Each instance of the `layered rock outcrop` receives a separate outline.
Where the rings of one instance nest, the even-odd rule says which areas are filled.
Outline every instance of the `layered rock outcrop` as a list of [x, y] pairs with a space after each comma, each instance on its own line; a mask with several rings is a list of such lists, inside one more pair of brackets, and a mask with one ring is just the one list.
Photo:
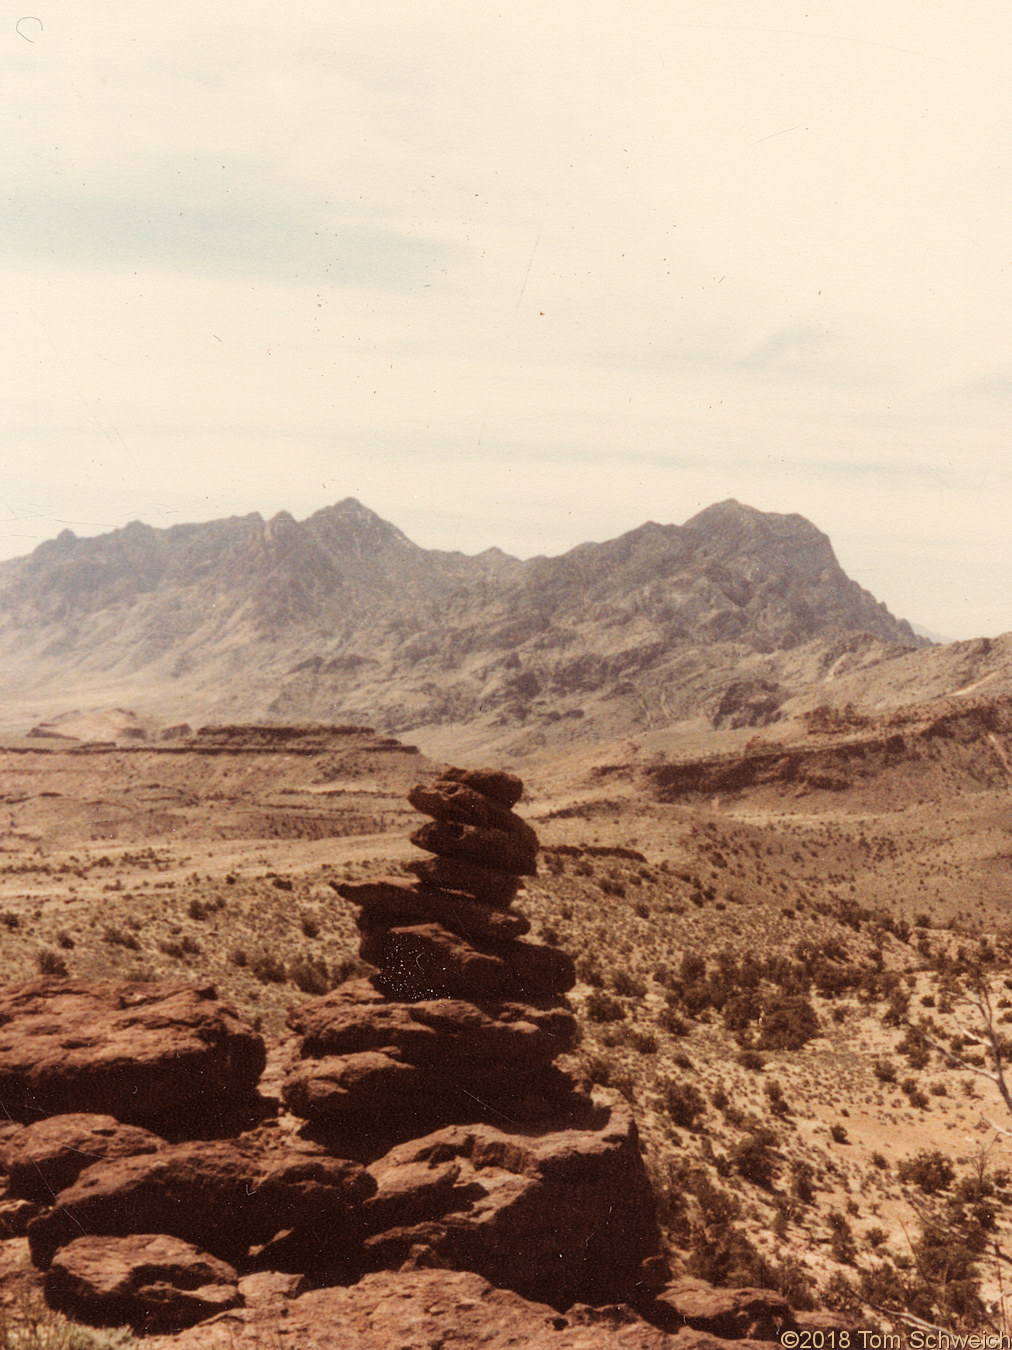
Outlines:
[[275, 1326], [308, 1344], [374, 1345], [468, 1337], [499, 1345], [492, 1322], [506, 1314], [532, 1336], [582, 1347], [675, 1345], [671, 1332], [718, 1314], [740, 1336], [783, 1316], [740, 1300], [701, 1311], [699, 1292], [662, 1294], [667, 1275], [634, 1121], [626, 1105], [556, 1061], [576, 1044], [578, 1026], [564, 998], [575, 977], [567, 954], [529, 939], [527, 920], [512, 908], [521, 879], [537, 869], [538, 838], [514, 812], [523, 786], [509, 775], [452, 770], [409, 796], [432, 819], [411, 837], [433, 856], [413, 865], [414, 878], [386, 877], [339, 888], [358, 907], [363, 952], [377, 970], [293, 1011], [279, 1102], [256, 1094], [265, 1043], [208, 989], [43, 979], [0, 992], [0, 1085], [18, 1122], [0, 1129], [0, 1209], [25, 1232], [51, 1304], [82, 1320], [181, 1336], [178, 1344], [246, 1350], [275, 1344]]

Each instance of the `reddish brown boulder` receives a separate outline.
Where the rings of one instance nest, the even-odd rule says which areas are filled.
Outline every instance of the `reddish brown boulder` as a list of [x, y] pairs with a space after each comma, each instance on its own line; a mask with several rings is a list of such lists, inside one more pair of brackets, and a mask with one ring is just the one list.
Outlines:
[[751, 1350], [750, 1342], [727, 1342], [687, 1329], [674, 1336], [657, 1329], [623, 1308], [595, 1310], [575, 1309], [566, 1315], [545, 1304], [529, 1301], [470, 1272], [435, 1269], [410, 1269], [370, 1274], [349, 1287], [317, 1289], [285, 1302], [283, 1321], [279, 1322], [276, 1303], [238, 1308], [171, 1339], [158, 1337], [146, 1341], [146, 1350], [277, 1350], [279, 1327], [283, 1326], [286, 1343], [321, 1350], [389, 1350], [393, 1347], [480, 1346], [485, 1350], [539, 1350], [546, 1346], [558, 1350]]
[[409, 861], [408, 867], [422, 882], [441, 888], [465, 893], [495, 908], [508, 909], [519, 889], [519, 878], [512, 873], [496, 871], [458, 858], [433, 857]]
[[8, 1174], [8, 1185], [12, 1196], [51, 1202], [56, 1193], [72, 1184], [84, 1168], [102, 1159], [150, 1153], [165, 1146], [165, 1140], [137, 1126], [124, 1125], [111, 1116], [83, 1113], [71, 1113], [51, 1117], [13, 1132], [0, 1142], [0, 1165]]
[[495, 871], [506, 872], [521, 876], [536, 874], [537, 847], [530, 847], [506, 832], [453, 822], [434, 820], [416, 829], [409, 837], [411, 842], [424, 850], [449, 858], [459, 859]]
[[526, 1123], [554, 1119], [558, 1124], [583, 1117], [588, 1109], [581, 1083], [551, 1064], [527, 1069], [513, 1064], [508, 1071], [491, 1061], [477, 1061], [464, 1071], [447, 1066], [406, 1062], [393, 1050], [309, 1059], [296, 1063], [284, 1082], [283, 1097], [290, 1111], [329, 1131], [338, 1131], [341, 1148], [358, 1156], [374, 1156], [394, 1143], [427, 1134], [443, 1123], [507, 1119]]
[[521, 779], [504, 771], [496, 770], [480, 770], [456, 768], [449, 768], [441, 773], [438, 783], [458, 783], [472, 789], [509, 810], [519, 802], [523, 793], [523, 784]]
[[398, 1168], [406, 1167], [416, 1176], [420, 1164], [460, 1166], [453, 1188], [459, 1203], [450, 1206], [442, 1191], [431, 1213], [416, 1223], [378, 1233], [366, 1240], [366, 1248], [376, 1266], [398, 1266], [418, 1246], [428, 1247], [437, 1263], [477, 1272], [494, 1283], [563, 1308], [578, 1300], [598, 1303], [648, 1296], [656, 1289], [656, 1257], [660, 1249], [653, 1197], [639, 1150], [637, 1130], [627, 1109], [599, 1098], [600, 1119], [596, 1128], [510, 1134], [491, 1125], [453, 1126], [398, 1147], [369, 1168], [386, 1189], [395, 1188]]
[[502, 912], [484, 905], [464, 893], [427, 886], [419, 881], [381, 877], [368, 882], [340, 884], [337, 888], [342, 897], [362, 907], [357, 923], [363, 931], [429, 922], [434, 922], [451, 931], [475, 941], [504, 942], [523, 936], [530, 931], [530, 922], [520, 914]]
[[363, 1219], [367, 1231], [379, 1232], [427, 1221], [440, 1216], [460, 1204], [461, 1197], [456, 1194], [456, 1185], [461, 1171], [460, 1164], [454, 1160], [440, 1161], [436, 1155], [417, 1162], [404, 1162], [388, 1155], [370, 1166], [369, 1170], [377, 1184], [377, 1192], [365, 1203]]
[[568, 954], [552, 946], [521, 942], [476, 946], [434, 923], [365, 933], [360, 949], [362, 958], [380, 969], [376, 984], [396, 998], [412, 1000], [444, 997], [483, 1001], [548, 1001], [559, 998], [576, 984], [575, 966]]
[[680, 1280], [667, 1285], [650, 1306], [651, 1319], [670, 1331], [685, 1326], [733, 1340], [779, 1341], [784, 1331], [796, 1329], [795, 1314], [783, 1296], [768, 1288], [716, 1288], [697, 1280]]
[[454, 822], [502, 832], [514, 838], [524, 848], [536, 852], [538, 848], [537, 835], [531, 826], [510, 811], [462, 783], [442, 780], [430, 786], [417, 785], [408, 793], [408, 800], [417, 810], [440, 821]]
[[130, 1324], [137, 1332], [178, 1331], [241, 1303], [235, 1270], [230, 1265], [176, 1238], [162, 1234], [141, 1234], [124, 1237], [80, 1236], [58, 1253], [46, 1277], [45, 1290], [49, 1305], [82, 1322], [111, 1326]]
[[102, 1161], [84, 1169], [73, 1185], [60, 1193], [56, 1207], [27, 1225], [33, 1261], [46, 1268], [56, 1251], [84, 1232], [112, 1236], [157, 1232], [179, 1237], [230, 1261], [240, 1258], [252, 1245], [266, 1242], [281, 1229], [316, 1225], [329, 1233], [336, 1248], [357, 1242], [358, 1215], [363, 1201], [375, 1190], [375, 1183], [358, 1164], [333, 1157], [320, 1147], [304, 1140], [270, 1141], [256, 1135], [234, 1140], [198, 1141], [171, 1145], [153, 1154]]
[[62, 1113], [102, 1113], [176, 1137], [233, 1127], [227, 1118], [248, 1107], [265, 1062], [264, 1042], [213, 991], [182, 984], [102, 983], [79, 979], [42, 978], [0, 989], [0, 1096], [11, 1116], [24, 1122]]
[[545, 1064], [575, 1046], [579, 1030], [573, 1013], [565, 1006], [534, 1007], [516, 1002], [478, 1004], [449, 998], [409, 1003], [388, 1002], [369, 980], [355, 980], [301, 1006], [289, 1015], [288, 1026], [301, 1037], [300, 1053], [304, 1058], [351, 1054], [366, 1050], [394, 1049], [406, 1061], [468, 1071], [475, 1061], [491, 1061], [501, 1068], [508, 1064], [531, 1066]]

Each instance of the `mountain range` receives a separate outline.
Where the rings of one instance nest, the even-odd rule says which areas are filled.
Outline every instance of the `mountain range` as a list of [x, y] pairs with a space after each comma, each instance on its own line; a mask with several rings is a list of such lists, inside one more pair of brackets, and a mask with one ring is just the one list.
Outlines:
[[474, 556], [423, 548], [351, 497], [298, 522], [287, 511], [158, 529], [136, 522], [106, 535], [78, 539], [69, 529], [24, 557], [0, 563], [0, 716], [9, 728], [72, 706], [118, 702], [163, 719], [364, 722], [388, 732], [464, 724], [488, 736], [543, 744], [559, 736], [600, 737], [694, 720], [713, 726], [764, 725], [801, 688], [932, 645], [843, 573], [827, 536], [802, 517], [762, 512], [731, 500], [709, 507], [680, 526], [650, 522], [605, 543], [584, 543], [559, 556], [519, 560], [495, 548]]

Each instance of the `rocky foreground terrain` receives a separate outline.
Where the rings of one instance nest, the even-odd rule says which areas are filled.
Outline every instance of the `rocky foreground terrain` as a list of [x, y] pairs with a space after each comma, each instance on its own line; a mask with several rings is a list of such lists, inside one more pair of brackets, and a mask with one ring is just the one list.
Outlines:
[[[4, 744], [0, 898], [5, 1044], [20, 1051], [22, 1077], [2, 1080], [5, 1106], [20, 1123], [5, 1139], [5, 1316], [49, 1325], [41, 1291], [76, 1319], [113, 1316], [156, 1334], [158, 1307], [195, 1309], [201, 1319], [165, 1346], [321, 1344], [339, 1324], [343, 1344], [458, 1344], [662, 1345], [702, 1335], [775, 1337], [785, 1325], [1004, 1327], [1002, 1250], [1012, 1222], [1006, 1119], [974, 990], [987, 988], [997, 1047], [1012, 1016], [1008, 800], [1012, 729], [993, 680], [961, 695], [873, 711], [818, 706], [769, 726], [714, 733], [696, 754], [625, 742], [529, 758], [522, 801], [478, 793], [410, 746], [354, 727], [161, 727], [121, 712], [81, 714]], [[174, 1046], [157, 1072], [117, 1026], [138, 1035], [149, 1017]], [[96, 1039], [109, 1051], [120, 1098], [75, 1067]], [[471, 829], [500, 831], [499, 867], [463, 855]], [[167, 1074], [195, 1050], [205, 1057], [198, 1100]], [[346, 1238], [323, 1249], [311, 1234], [321, 1205]], [[75, 1179], [61, 1170], [66, 1154], [97, 1159]], [[56, 1038], [56, 1054], [29, 1040], [29, 1024]], [[17, 1151], [32, 1130], [39, 1148], [26, 1170]]]
[[557, 1063], [579, 1043], [578, 1023], [564, 995], [577, 983], [574, 960], [558, 946], [529, 939], [530, 922], [512, 906], [522, 878], [537, 873], [538, 836], [513, 810], [523, 791], [519, 778], [498, 771], [449, 770], [411, 789], [410, 804], [432, 818], [411, 835], [428, 856], [411, 864], [411, 873], [337, 884], [336, 893], [356, 907], [362, 957], [375, 969], [289, 1011], [287, 1039], [268, 1043], [208, 986], [140, 980], [109, 982], [51, 973], [0, 990], [0, 1093], [9, 1123], [0, 1129], [1, 1223], [11, 1239], [23, 1233], [49, 1309], [78, 1323], [131, 1329], [159, 1346], [270, 1346], [282, 1335], [316, 1346], [475, 1344], [661, 1347], [724, 1344], [698, 1331], [765, 1339], [800, 1325], [785, 1298], [762, 1288], [725, 1292], [672, 1277], [656, 1216], [657, 1207], [629, 1103], [573, 1066]]

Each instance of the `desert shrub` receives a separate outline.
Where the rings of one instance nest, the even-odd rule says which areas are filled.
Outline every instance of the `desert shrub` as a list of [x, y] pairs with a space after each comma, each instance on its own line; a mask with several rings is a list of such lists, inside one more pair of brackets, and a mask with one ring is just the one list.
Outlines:
[[576, 964], [576, 971], [578, 979], [582, 982], [590, 985], [595, 988], [602, 988], [604, 984], [604, 976], [598, 964], [594, 961], [582, 957]]
[[249, 961], [248, 954], [244, 948], [238, 947], [232, 950], [230, 954], [230, 959], [233, 964], [240, 968], [248, 967]]
[[778, 1080], [772, 1079], [765, 1082], [764, 1088], [770, 1107], [774, 1114], [782, 1117], [790, 1114], [790, 1107], [784, 1095], [782, 1085]]
[[638, 1053], [648, 1055], [656, 1054], [658, 1050], [658, 1043], [656, 1035], [651, 1031], [632, 1030], [630, 1037], [630, 1044]]
[[897, 1051], [905, 1056], [913, 1069], [921, 1070], [928, 1066], [930, 1059], [930, 1051], [923, 1039], [914, 1028], [908, 1027], [902, 1039], [896, 1047]]
[[864, 1235], [864, 1239], [868, 1246], [874, 1249], [881, 1247], [886, 1240], [888, 1235], [885, 1230], [878, 1226], [873, 1226], [866, 1231]]
[[288, 970], [288, 980], [303, 992], [312, 995], [321, 995], [328, 992], [331, 987], [326, 965], [321, 959], [303, 954], [290, 963]]
[[839, 1144], [845, 1144], [849, 1142], [847, 1129], [841, 1123], [837, 1122], [830, 1127], [830, 1134], [833, 1141]]
[[181, 946], [183, 953], [191, 955], [199, 955], [202, 950], [200, 942], [188, 934], [183, 936]]
[[980, 1328], [985, 1310], [980, 1295], [980, 1283], [977, 1259], [979, 1254], [958, 1229], [928, 1220], [923, 1226], [919, 1237], [914, 1246], [917, 1276], [907, 1294], [907, 1307], [923, 1316], [932, 1315], [946, 1327]]
[[778, 1173], [777, 1159], [774, 1151], [778, 1141], [776, 1133], [768, 1127], [759, 1126], [735, 1145], [730, 1154], [731, 1165], [747, 1180], [766, 1189], [770, 1188]]
[[706, 1103], [702, 1093], [692, 1084], [674, 1080], [664, 1085], [661, 1097], [662, 1104], [675, 1125], [688, 1130], [694, 1130], [700, 1116], [705, 1109]]
[[275, 953], [268, 949], [264, 949], [249, 959], [249, 967], [253, 975], [262, 983], [284, 983], [287, 977], [285, 962]]
[[271, 879], [273, 885], [276, 889], [289, 892], [293, 890], [294, 886], [291, 879], [272, 874]]
[[172, 939], [163, 939], [158, 944], [159, 950], [164, 954], [174, 959], [182, 959], [184, 953], [182, 944]]
[[883, 1171], [888, 1170], [889, 1166], [888, 1160], [878, 1151], [874, 1151], [871, 1156], [872, 1165], [878, 1169]]
[[314, 939], [318, 937], [321, 930], [321, 925], [318, 916], [308, 911], [304, 911], [300, 917], [300, 924], [301, 930], [306, 937], [310, 939]]
[[955, 1177], [955, 1170], [946, 1155], [937, 1149], [922, 1151], [910, 1158], [904, 1160], [897, 1165], [897, 1174], [902, 1182], [915, 1184], [926, 1193], [931, 1194], [948, 1187]]
[[680, 1037], [687, 1035], [690, 1029], [689, 1025], [681, 1015], [672, 1007], [666, 1006], [657, 1015], [657, 1025], [672, 1035]]
[[621, 1002], [604, 991], [599, 989], [594, 989], [588, 997], [585, 1006], [586, 1015], [591, 1021], [599, 1023], [617, 1021], [626, 1017], [626, 1009]]
[[698, 953], [687, 949], [683, 954], [679, 974], [680, 981], [684, 984], [692, 984], [704, 980], [706, 973], [706, 963], [704, 958]]
[[103, 931], [103, 941], [111, 945], [118, 945], [130, 950], [136, 951], [140, 949], [140, 944], [135, 934], [109, 924]]
[[332, 964], [331, 973], [331, 986], [335, 987], [345, 981], [362, 976], [370, 969], [357, 955], [349, 955]]
[[188, 903], [187, 912], [189, 917], [196, 921], [203, 921], [214, 908], [194, 896]]
[[897, 1080], [897, 1072], [895, 1066], [889, 1061], [885, 1059], [878, 1059], [873, 1066], [873, 1072], [880, 1082], [885, 1083], [895, 1083]]
[[726, 1002], [722, 1011], [725, 1025], [732, 1033], [746, 1030], [750, 1024], [758, 1020], [762, 1011], [762, 1001], [753, 989], [731, 996]]
[[760, 1047], [769, 1050], [798, 1050], [811, 1039], [819, 1034], [819, 1024], [817, 1014], [808, 999], [801, 995], [789, 995], [783, 998], [766, 1000], [761, 1026]]
[[75, 940], [71, 934], [65, 929], [60, 929], [56, 935], [56, 940], [59, 947], [65, 950], [73, 950], [76, 944]]
[[36, 960], [40, 974], [65, 977], [68, 973], [66, 962], [58, 953], [49, 949], [42, 949], [37, 953]]
[[583, 1060], [585, 1072], [592, 1083], [606, 1086], [610, 1083], [611, 1067], [608, 1061], [604, 1057], [597, 1055], [586, 1055]]
[[930, 1104], [928, 1097], [921, 1091], [915, 1079], [908, 1076], [901, 1081], [900, 1086], [912, 1105], [920, 1109], [927, 1109]]
[[888, 994], [888, 1004], [882, 1016], [883, 1022], [888, 1025], [898, 1026], [902, 1025], [908, 1016], [910, 999], [908, 992], [896, 985]]
[[21, 921], [19, 915], [15, 912], [9, 909], [0, 914], [0, 921], [9, 931], [13, 931], [21, 927]]
[[750, 1071], [759, 1072], [763, 1070], [765, 1066], [765, 1061], [762, 1055], [752, 1048], [747, 1048], [742, 1050], [738, 1057], [738, 1062], [745, 1068]]
[[811, 1163], [806, 1160], [796, 1160], [791, 1164], [792, 1194], [805, 1205], [813, 1203], [815, 1196], [814, 1182], [815, 1176], [814, 1169]]
[[850, 1224], [845, 1215], [832, 1209], [827, 1216], [827, 1222], [831, 1230], [830, 1249], [833, 1259], [842, 1264], [854, 1264], [856, 1255], [856, 1249]]
[[612, 984], [615, 993], [622, 996], [641, 998], [646, 994], [646, 984], [639, 978], [624, 968], [620, 968], [613, 973]]

